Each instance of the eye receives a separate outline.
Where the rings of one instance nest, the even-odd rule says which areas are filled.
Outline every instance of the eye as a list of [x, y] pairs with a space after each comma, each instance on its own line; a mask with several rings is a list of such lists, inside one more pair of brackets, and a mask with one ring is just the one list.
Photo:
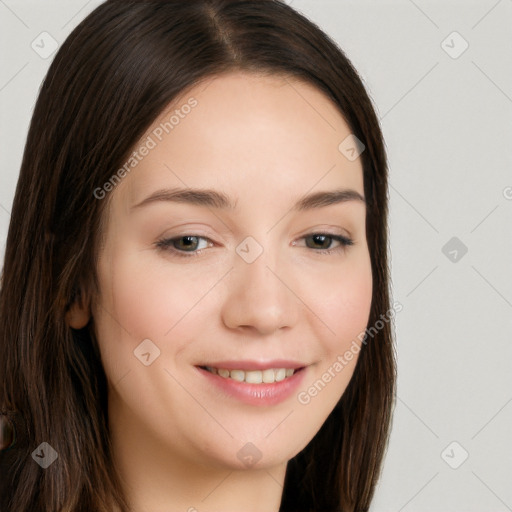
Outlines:
[[[353, 245], [354, 243], [352, 239], [341, 235], [337, 235], [328, 233], [312, 233], [314, 234], [307, 235], [302, 238], [306, 240], [306, 246], [315, 249], [319, 249], [315, 252], [322, 254], [330, 254], [334, 252], [343, 251], [345, 250], [347, 246]], [[331, 245], [334, 240], [340, 244], [337, 247], [331, 248]], [[308, 239], [313, 241], [313, 248], [307, 243]], [[324, 245], [325, 246], [320, 248], [314, 247], [315, 243], [316, 244]], [[325, 247], [326, 244], [329, 247]]]
[[[201, 255], [205, 248], [213, 244], [208, 238], [197, 235], [184, 235], [180, 237], [162, 239], [156, 242], [156, 247], [161, 250], [168, 252], [179, 257], [189, 257]], [[345, 236], [326, 233], [314, 233], [300, 238], [307, 241], [312, 240], [313, 244], [306, 243], [306, 247], [312, 249], [316, 252], [325, 255], [340, 251], [344, 251], [346, 247], [354, 244], [353, 240]], [[206, 243], [202, 248], [198, 247], [200, 240], [206, 241]], [[331, 246], [333, 241], [338, 242], [339, 246], [332, 248]], [[315, 247], [315, 245], [323, 245], [323, 247]], [[298, 245], [294, 241], [293, 246]]]
[[[184, 235], [184, 236], [159, 240], [155, 245], [160, 249], [168, 251], [180, 257], [187, 257], [200, 255], [205, 247], [198, 250], [198, 240], [210, 240], [205, 237], [194, 235]], [[183, 247], [191, 250], [182, 250]], [[180, 243], [184, 240], [184, 244]]]

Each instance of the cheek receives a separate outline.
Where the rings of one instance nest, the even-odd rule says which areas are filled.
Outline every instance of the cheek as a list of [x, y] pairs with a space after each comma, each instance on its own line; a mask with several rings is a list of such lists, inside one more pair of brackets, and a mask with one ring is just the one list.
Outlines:
[[353, 375], [359, 355], [362, 336], [366, 330], [371, 308], [373, 283], [371, 269], [371, 262], [368, 254], [361, 254], [347, 265], [330, 274], [328, 292], [312, 298], [319, 307], [315, 312], [329, 330], [322, 327], [318, 339], [321, 345], [318, 361], [296, 397], [305, 419], [312, 428], [310, 436], [314, 435], [321, 424], [331, 412], [345, 391]]
[[318, 315], [328, 327], [330, 335], [324, 336], [324, 348], [329, 352], [338, 352], [345, 349], [362, 332], [366, 329], [370, 313], [372, 297], [372, 282], [371, 263], [369, 257], [362, 256], [354, 265], [347, 265], [336, 272], [331, 273], [328, 279], [328, 286], [324, 287], [325, 291], [317, 296], [315, 303], [318, 307]]
[[113, 314], [110, 323], [115, 322], [129, 333], [134, 340], [155, 337], [162, 337], [184, 313], [186, 298], [190, 292], [190, 282], [186, 288], [179, 273], [175, 273], [173, 279], [167, 279], [160, 265], [150, 258], [150, 252], [146, 250], [142, 251], [137, 251], [127, 248], [112, 251], [110, 258], [99, 265], [99, 276], [102, 287], [103, 306]]
[[100, 262], [98, 272], [101, 288], [101, 303], [96, 307], [95, 318], [98, 339], [105, 363], [116, 375], [121, 374], [134, 364], [134, 351], [143, 340], [150, 339], [164, 356], [171, 356], [169, 349], [174, 353], [179, 352], [186, 344], [186, 336], [176, 336], [194, 316], [194, 309], [207, 290], [214, 284], [215, 280], [206, 272], [201, 276], [190, 276], [186, 270], [170, 272], [169, 265], [163, 258], [161, 263], [150, 257], [149, 251], [117, 250], [111, 252], [110, 257]]

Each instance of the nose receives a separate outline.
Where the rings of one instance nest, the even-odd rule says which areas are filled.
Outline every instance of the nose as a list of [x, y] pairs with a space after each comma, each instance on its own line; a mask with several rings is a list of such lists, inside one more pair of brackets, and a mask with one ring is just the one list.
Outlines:
[[299, 317], [299, 310], [301, 302], [294, 293], [293, 278], [290, 272], [283, 269], [278, 263], [277, 258], [269, 258], [265, 249], [261, 255], [252, 263], [248, 263], [238, 256], [235, 259], [234, 268], [227, 277], [228, 281], [227, 285], [228, 293], [222, 307], [221, 314], [224, 323], [228, 328], [255, 332], [261, 335], [270, 335], [279, 330], [294, 327]]

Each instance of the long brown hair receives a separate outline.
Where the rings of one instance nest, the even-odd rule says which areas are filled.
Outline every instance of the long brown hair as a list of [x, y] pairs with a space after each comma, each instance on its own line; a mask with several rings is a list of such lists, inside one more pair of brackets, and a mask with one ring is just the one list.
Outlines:
[[[0, 412], [8, 413], [15, 424], [17, 441], [0, 455], [0, 461], [10, 474], [1, 476], [7, 489], [0, 503], [2, 511], [111, 511], [114, 503], [123, 511], [129, 510], [113, 465], [108, 431], [106, 378], [91, 325], [79, 331], [68, 328], [64, 316], [74, 301], [81, 301], [89, 290], [98, 290], [96, 265], [101, 229], [109, 199], [99, 201], [93, 193], [123, 165], [135, 144], [166, 106], [187, 88], [203, 80], [236, 70], [296, 77], [313, 84], [335, 103], [354, 135], [366, 145], [361, 157], [367, 206], [366, 231], [372, 267], [373, 292], [369, 325], [373, 326], [390, 308], [387, 221], [388, 216], [387, 163], [384, 144], [377, 116], [360, 77], [341, 49], [319, 27], [279, 0], [216, 0], [122, 1], [107, 0], [78, 25], [58, 51], [43, 82], [31, 122], [17, 186], [7, 240], [0, 295]], [[368, 511], [388, 443], [395, 393], [396, 369], [391, 322], [380, 322], [384, 326], [362, 344], [354, 374], [342, 398], [311, 442], [288, 463], [280, 511]], [[42, 470], [30, 455], [44, 441], [58, 453], [59, 463]]]

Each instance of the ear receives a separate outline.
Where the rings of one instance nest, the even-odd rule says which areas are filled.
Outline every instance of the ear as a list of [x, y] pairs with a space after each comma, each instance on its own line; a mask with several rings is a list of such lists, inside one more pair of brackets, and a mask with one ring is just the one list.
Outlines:
[[75, 296], [73, 301], [69, 309], [66, 313], [66, 321], [69, 326], [74, 329], [81, 329], [87, 325], [89, 321], [91, 316], [90, 309], [88, 302], [83, 297], [81, 292], [78, 292]]

